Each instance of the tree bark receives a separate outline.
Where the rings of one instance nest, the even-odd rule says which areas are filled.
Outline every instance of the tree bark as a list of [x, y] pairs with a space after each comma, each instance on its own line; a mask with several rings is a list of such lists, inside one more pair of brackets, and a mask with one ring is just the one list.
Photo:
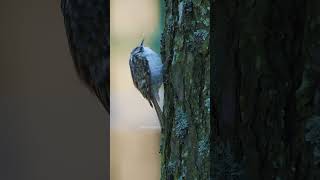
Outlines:
[[161, 162], [162, 166], [161, 173], [161, 179], [209, 179], [210, 165], [209, 153], [210, 145], [209, 146], [211, 128], [210, 123], [210, 69], [209, 46], [209, 29], [210, 7], [209, 0], [196, 1], [184, 0], [179, 1], [173, 0], [167, 0], [165, 10], [165, 26], [161, 41], [161, 56], [165, 67], [164, 88], [165, 92], [164, 109], [164, 124], [162, 128], [161, 157]]
[[212, 46], [211, 55], [214, 69], [211, 75], [213, 86], [213, 101], [212, 106], [214, 110], [212, 120], [214, 127], [213, 135], [211, 139], [211, 148], [212, 174], [214, 179], [284, 180], [319, 179], [320, 135], [319, 97], [320, 81], [320, 2], [316, 0], [243, 0], [217, 0], [212, 3], [211, 36]]

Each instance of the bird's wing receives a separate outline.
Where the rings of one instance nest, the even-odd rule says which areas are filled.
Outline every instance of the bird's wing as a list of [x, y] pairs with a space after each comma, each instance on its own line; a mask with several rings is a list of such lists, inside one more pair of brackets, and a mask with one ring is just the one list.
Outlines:
[[131, 73], [134, 84], [136, 88], [140, 91], [144, 98], [146, 98], [149, 102], [149, 104], [153, 107], [152, 103], [152, 99], [153, 95], [152, 96], [152, 91], [151, 86], [152, 88], [151, 81], [151, 74], [148, 61], [144, 58], [140, 58], [134, 58], [130, 61], [129, 66], [130, 64]]
[[132, 60], [130, 59], [129, 63], [130, 69], [132, 80], [134, 84], [135, 87], [138, 88], [138, 85], [136, 80], [135, 79], [135, 75], [134, 77], [135, 71], [134, 64]]

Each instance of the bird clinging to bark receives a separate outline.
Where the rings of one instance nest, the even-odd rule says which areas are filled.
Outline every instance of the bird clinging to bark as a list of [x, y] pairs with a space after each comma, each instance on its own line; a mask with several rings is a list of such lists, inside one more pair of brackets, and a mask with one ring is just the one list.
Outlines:
[[160, 57], [158, 54], [148, 47], [145, 47], [143, 44], [144, 41], [142, 40], [141, 44], [137, 47], [133, 49], [130, 55], [129, 64], [134, 85], [140, 92], [143, 96], [143, 97], [147, 99], [151, 107], [155, 108], [161, 127], [163, 127], [162, 112], [158, 102], [160, 100], [159, 95], [159, 89], [163, 82], [163, 65]]
[[109, 98], [109, 52], [109, 9], [106, 0], [61, 0], [61, 8], [64, 18], [66, 33], [68, 38], [69, 46], [76, 70], [80, 78], [87, 86], [98, 98], [106, 110], [109, 112], [110, 103]]

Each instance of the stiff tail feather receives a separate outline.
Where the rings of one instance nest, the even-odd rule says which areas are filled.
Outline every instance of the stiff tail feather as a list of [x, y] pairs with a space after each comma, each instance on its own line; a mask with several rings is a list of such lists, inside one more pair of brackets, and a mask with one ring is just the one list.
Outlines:
[[160, 107], [154, 95], [152, 97], [152, 102], [157, 114], [160, 124], [161, 127], [163, 127], [163, 121], [162, 112]]

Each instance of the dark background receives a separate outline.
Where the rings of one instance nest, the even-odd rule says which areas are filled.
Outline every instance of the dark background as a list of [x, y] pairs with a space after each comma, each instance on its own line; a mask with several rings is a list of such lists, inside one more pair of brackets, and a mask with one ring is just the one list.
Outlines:
[[103, 108], [81, 83], [77, 78], [68, 49], [62, 16], [60, 12], [60, 1], [30, 0], [26, 1], [16, 0], [1, 0], [0, 5], [0, 180], [105, 180], [107, 180], [107, 162], [107, 147], [106, 114]]

